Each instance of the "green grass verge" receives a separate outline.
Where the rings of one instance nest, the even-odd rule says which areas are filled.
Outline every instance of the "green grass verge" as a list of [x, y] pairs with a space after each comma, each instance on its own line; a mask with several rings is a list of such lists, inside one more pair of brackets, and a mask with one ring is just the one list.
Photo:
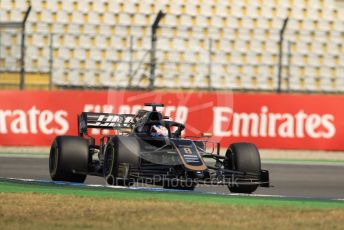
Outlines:
[[304, 208], [339, 208], [344, 209], [344, 201], [293, 198], [273, 197], [236, 196], [187, 192], [158, 192], [142, 190], [112, 189], [114, 188], [98, 187], [74, 186], [39, 183], [33, 183], [6, 181], [0, 181], [0, 192], [11, 193], [35, 193], [54, 194], [82, 196], [100, 197], [127, 200], [151, 200], [172, 201], [193, 202], [209, 204], [215, 204], [228, 205], [232, 204], [245, 205], [285, 206], [288, 206]]
[[342, 201], [309, 200], [277, 198], [244, 197], [182, 192], [157, 192], [107, 188], [98, 188], [79, 186], [58, 185], [34, 182], [27, 183], [18, 181], [0, 180], [0, 223], [1, 229], [12, 230], [23, 229], [30, 230], [61, 229], [82, 230], [117, 229], [134, 230], [171, 229], [175, 230], [182, 229], [261, 229], [268, 230], [281, 229], [341, 229], [344, 224], [344, 205]]

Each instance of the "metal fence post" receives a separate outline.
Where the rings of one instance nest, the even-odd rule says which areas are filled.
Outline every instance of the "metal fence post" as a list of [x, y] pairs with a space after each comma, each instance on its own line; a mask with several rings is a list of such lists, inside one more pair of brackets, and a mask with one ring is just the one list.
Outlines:
[[208, 76], [209, 80], [208, 85], [208, 89], [211, 90], [212, 88], [212, 81], [211, 83], [212, 77], [211, 78], [212, 72], [212, 44], [213, 40], [210, 38], [209, 37], [208, 54], [209, 52], [208, 67]]
[[22, 22], [22, 26], [21, 43], [21, 58], [20, 63], [21, 61], [20, 79], [20, 90], [22, 90], [24, 89], [25, 73], [25, 46], [26, 48], [25, 41], [26, 36], [25, 31], [26, 27], [25, 27], [27, 19], [31, 10], [31, 6], [30, 5], [26, 12], [24, 18]]
[[156, 49], [157, 37], [156, 33], [159, 26], [159, 23], [161, 19], [166, 15], [160, 10], [151, 28], [152, 32], [151, 35], [151, 41], [150, 60], [150, 69], [149, 88], [151, 91], [154, 87], [155, 76], [156, 60]]
[[284, 36], [285, 30], [289, 19], [288, 17], [284, 20], [283, 25], [280, 31], [279, 49], [279, 56], [278, 73], [278, 85], [277, 92], [280, 93], [281, 93], [282, 89], [281, 90], [282, 84], [282, 79], [283, 61], [283, 46]]
[[133, 36], [130, 36], [129, 45], [129, 72], [128, 71], [129, 77], [129, 81], [128, 85], [130, 89], [132, 86], [132, 81], [134, 76], [133, 73]]
[[292, 55], [291, 50], [292, 42], [290, 41], [288, 41], [288, 51], [287, 58], [288, 56], [287, 61], [287, 90], [289, 94], [290, 91], [290, 75], [291, 61], [291, 57]]
[[49, 54], [49, 90], [53, 89], [52, 88], [53, 82], [52, 83], [53, 72], [52, 74], [53, 68], [53, 38], [54, 34], [52, 33], [50, 33], [49, 50], [50, 51]]

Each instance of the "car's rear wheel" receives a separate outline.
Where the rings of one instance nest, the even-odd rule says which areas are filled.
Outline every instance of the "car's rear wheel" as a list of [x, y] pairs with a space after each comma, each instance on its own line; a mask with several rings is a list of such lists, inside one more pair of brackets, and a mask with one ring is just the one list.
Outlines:
[[129, 168], [128, 164], [119, 164], [119, 144], [118, 139], [114, 139], [106, 146], [104, 158], [103, 174], [107, 184], [110, 185], [129, 186], [131, 185], [131, 181], [127, 178]]
[[[248, 143], [235, 143], [230, 145], [228, 150], [226, 154], [227, 159], [228, 159], [226, 167], [229, 169], [237, 171], [253, 173], [257, 174], [259, 176], [261, 172], [261, 164], [259, 152], [257, 148], [254, 144]], [[249, 183], [245, 184], [245, 181], [239, 181], [235, 181], [228, 185], [230, 191], [234, 193], [250, 193], [254, 192], [258, 188], [259, 184], [251, 184]]]
[[80, 137], [70, 136], [57, 136], [51, 146], [49, 158], [49, 170], [52, 181], [62, 181], [82, 183], [85, 181], [87, 175], [88, 163], [88, 144], [87, 140]]

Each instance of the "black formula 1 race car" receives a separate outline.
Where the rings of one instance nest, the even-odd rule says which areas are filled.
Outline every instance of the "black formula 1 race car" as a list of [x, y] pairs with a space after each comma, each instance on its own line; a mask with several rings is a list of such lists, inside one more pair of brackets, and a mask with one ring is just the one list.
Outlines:
[[[250, 143], [234, 143], [229, 146], [224, 156], [220, 154], [220, 143], [210, 142], [208, 137], [187, 139], [182, 137], [182, 132], [185, 128], [184, 124], [172, 121], [156, 109], [164, 106], [160, 104], [148, 103], [144, 105], [151, 107], [151, 111], [141, 110], [136, 114], [116, 114], [83, 112], [78, 117], [78, 136], [57, 136], [51, 146], [49, 161], [49, 169], [52, 180], [83, 183], [87, 175], [91, 175], [103, 177], [109, 185], [129, 186], [138, 182], [163, 186], [165, 188], [192, 190], [197, 184], [220, 185], [226, 185], [231, 192], [244, 193], [252, 193], [260, 186], [269, 188], [269, 171], [261, 169], [260, 155], [255, 145]], [[88, 128], [110, 129], [115, 130], [115, 134], [101, 136], [98, 146], [94, 138], [88, 135]]]

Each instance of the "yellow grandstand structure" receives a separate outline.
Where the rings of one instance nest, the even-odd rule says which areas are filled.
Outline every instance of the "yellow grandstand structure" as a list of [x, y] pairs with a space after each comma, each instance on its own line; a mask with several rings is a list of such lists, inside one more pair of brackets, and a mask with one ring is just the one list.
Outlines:
[[[155, 86], [162, 88], [206, 89], [211, 88], [217, 90], [275, 90], [277, 86], [277, 79], [280, 31], [284, 20], [289, 17], [283, 45], [283, 89], [307, 91], [344, 92], [344, 12], [337, 8], [333, 0], [145, 0], [34, 0], [30, 2], [22, 0], [1, 0], [0, 13], [0, 22], [16, 21], [22, 17], [30, 3], [33, 6], [26, 25], [26, 55], [25, 59], [26, 83], [35, 87], [48, 87], [50, 75], [54, 85], [60, 87], [127, 87], [142, 88], [147, 87], [150, 61], [146, 54], [151, 49], [150, 42], [151, 25], [159, 10], [167, 14], [160, 23], [156, 55], [156, 72]], [[10, 86], [18, 84], [20, 35], [17, 31], [1, 29], [0, 37], [0, 85]]]

